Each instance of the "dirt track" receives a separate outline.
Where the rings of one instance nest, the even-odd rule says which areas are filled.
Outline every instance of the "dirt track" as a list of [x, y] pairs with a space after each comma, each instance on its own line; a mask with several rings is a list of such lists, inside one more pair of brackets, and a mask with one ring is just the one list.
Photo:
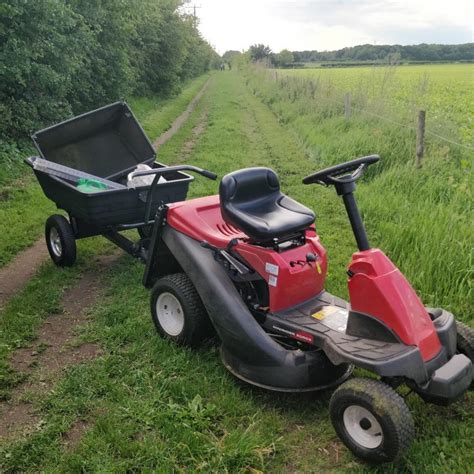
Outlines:
[[211, 79], [208, 79], [204, 85], [198, 93], [192, 100], [189, 104], [185, 111], [178, 117], [174, 121], [169, 129], [165, 132], [153, 142], [153, 147], [157, 149], [172, 138], [179, 130], [184, 124], [195, 109], [210, 83]]
[[[7, 438], [31, 431], [40, 420], [39, 416], [33, 404], [23, 400], [49, 390], [62, 371], [69, 366], [81, 363], [99, 356], [101, 352], [99, 345], [88, 343], [76, 345], [74, 339], [78, 328], [88, 322], [88, 310], [97, 302], [103, 290], [100, 279], [100, 273], [91, 271], [84, 274], [76, 285], [67, 291], [62, 298], [61, 307], [63, 311], [59, 314], [53, 314], [47, 317], [37, 333], [37, 338], [33, 345], [15, 351], [10, 360], [10, 365], [13, 370], [21, 373], [26, 377], [26, 381], [15, 387], [8, 402], [0, 403], [0, 438]], [[117, 252], [110, 256], [104, 256], [99, 259], [100, 267], [111, 267], [121, 254]]]
[[40, 265], [46, 260], [48, 253], [43, 238], [41, 238], [31, 247], [19, 253], [10, 263], [0, 270], [0, 310], [3, 308], [8, 300], [22, 289], [31, 277], [35, 275]]
[[[91, 271], [85, 273], [74, 287], [65, 292], [61, 302], [62, 313], [48, 316], [38, 331], [36, 341], [30, 346], [15, 351], [10, 360], [10, 368], [25, 375], [25, 381], [12, 389], [10, 401], [0, 403], [0, 439], [13, 437], [31, 432], [41, 423], [40, 414], [30, 399], [37, 394], [50, 390], [63, 370], [70, 366], [98, 357], [101, 352], [99, 345], [89, 343], [76, 345], [74, 341], [77, 330], [87, 322], [89, 309], [96, 303], [103, 290], [100, 279], [100, 274]], [[31, 247], [19, 253], [10, 264], [0, 270], [0, 310], [5, 306], [10, 298], [23, 289], [26, 284], [36, 273], [41, 264], [49, 257], [43, 237]], [[170, 140], [184, 124], [194, 110], [209, 85], [209, 79], [186, 109], [173, 123], [171, 127], [154, 142], [155, 149]], [[190, 137], [182, 147], [183, 162], [193, 149], [199, 135], [205, 130], [208, 115], [204, 113], [200, 118]], [[64, 444], [71, 448], [79, 441], [88, 426], [86, 421], [78, 420], [64, 436]], [[118, 251], [111, 256], [100, 257], [102, 268], [111, 266], [120, 255]]]

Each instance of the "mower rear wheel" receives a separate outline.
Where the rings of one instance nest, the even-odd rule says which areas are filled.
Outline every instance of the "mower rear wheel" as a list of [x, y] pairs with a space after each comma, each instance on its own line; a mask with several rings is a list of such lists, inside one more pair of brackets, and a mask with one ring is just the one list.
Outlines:
[[463, 323], [456, 321], [457, 333], [457, 351], [462, 354], [468, 357], [474, 365], [474, 329], [468, 326]]
[[69, 222], [64, 216], [57, 214], [50, 216], [47, 220], [45, 226], [45, 238], [47, 247], [51, 258], [56, 265], [64, 267], [72, 266], [76, 260], [76, 243], [73, 230]]
[[390, 387], [384, 383], [373, 379], [355, 378], [344, 383], [335, 391], [331, 399], [329, 408], [332, 423], [339, 437], [349, 449], [358, 457], [368, 462], [377, 463], [390, 462], [400, 457], [409, 447], [414, 436], [414, 424], [411, 414], [402, 397]]
[[181, 345], [195, 347], [212, 334], [212, 326], [203, 304], [194, 286], [188, 277], [183, 273], [164, 276], [156, 282], [151, 293], [151, 312], [154, 323], [159, 334], [163, 337]]

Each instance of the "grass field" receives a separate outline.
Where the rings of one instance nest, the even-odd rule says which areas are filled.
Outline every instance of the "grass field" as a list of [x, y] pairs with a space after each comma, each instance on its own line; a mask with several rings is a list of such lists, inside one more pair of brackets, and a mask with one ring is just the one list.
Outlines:
[[[415, 133], [413, 129], [399, 126], [393, 122], [410, 124], [405, 117], [409, 101], [422, 100], [416, 92], [418, 80], [426, 76], [431, 85], [426, 101], [437, 105], [427, 109], [427, 121], [431, 121], [430, 129], [442, 130], [443, 135], [465, 146], [470, 146], [469, 135], [473, 130], [474, 116], [472, 109], [474, 88], [469, 87], [469, 78], [474, 70], [472, 65], [428, 65], [393, 68], [351, 68], [324, 70], [292, 70], [278, 71], [277, 81], [273, 71], [256, 70], [248, 74], [247, 81], [254, 94], [267, 104], [281, 123], [291, 130], [318, 166], [327, 165], [372, 153], [379, 153], [383, 160], [370, 174], [366, 184], [358, 194], [372, 239], [376, 244], [386, 249], [412, 281], [427, 303], [449, 307], [467, 321], [472, 320], [471, 304], [474, 298], [472, 285], [473, 259], [474, 202], [473, 197], [474, 167], [471, 150], [427, 135], [424, 165], [421, 170], [414, 169]], [[389, 120], [355, 111], [349, 121], [344, 118], [343, 97], [346, 90], [352, 90], [354, 104]], [[399, 91], [399, 97], [390, 95], [393, 90]], [[443, 75], [439, 71], [451, 71]]]
[[316, 90], [316, 97], [320, 100], [336, 101], [343, 105], [343, 94], [351, 91], [355, 114], [359, 108], [401, 121], [407, 125], [412, 125], [418, 109], [424, 109], [427, 113], [427, 129], [474, 147], [474, 64], [448, 64], [432, 65], [405, 65], [386, 67], [361, 67], [343, 68], [278, 70], [279, 79], [287, 77], [305, 82], [311, 80]]
[[[100, 272], [106, 294], [88, 310], [89, 322], [79, 330], [75, 343], [93, 342], [101, 347], [101, 355], [91, 361], [68, 368], [49, 390], [25, 394], [25, 398], [35, 409], [41, 419], [26, 436], [0, 443], [0, 470], [38, 472], [132, 472], [142, 471], [173, 472], [466, 472], [474, 462], [472, 448], [474, 407], [472, 393], [465, 401], [446, 408], [425, 405], [414, 396], [407, 399], [417, 425], [417, 437], [407, 457], [397, 465], [372, 468], [356, 461], [338, 441], [329, 422], [327, 406], [330, 393], [296, 395], [267, 393], [238, 383], [220, 364], [215, 342], [195, 351], [178, 348], [158, 338], [153, 328], [148, 307], [148, 293], [141, 285], [142, 265], [125, 255], [107, 270], [95, 267], [98, 256], [112, 252], [112, 245], [99, 238], [80, 241], [78, 266], [61, 271], [48, 262], [22, 292], [12, 299], [0, 317], [0, 385], [6, 399], [23, 376], [9, 369], [8, 359], [14, 348], [31, 345], [39, 325], [50, 314], [60, 311], [61, 297], [88, 268]], [[355, 247], [343, 208], [333, 190], [301, 185], [301, 177], [328, 164], [371, 152], [380, 152], [385, 161], [361, 183], [358, 194], [373, 244], [383, 246], [416, 286], [428, 304], [436, 302], [457, 311], [462, 319], [472, 324], [472, 208], [469, 195], [472, 167], [462, 164], [465, 156], [431, 152], [425, 168], [415, 172], [411, 160], [412, 140], [379, 124], [354, 121], [347, 124], [342, 117], [303, 107], [305, 101], [281, 94], [256, 78], [226, 72], [214, 75], [208, 90], [185, 126], [160, 149], [159, 160], [170, 164], [177, 161], [195, 126], [206, 116], [206, 124], [188, 160], [194, 164], [223, 174], [236, 168], [263, 165], [277, 169], [285, 192], [316, 210], [318, 230], [329, 253], [330, 267], [327, 290], [345, 295], [345, 267]], [[21, 248], [14, 240], [25, 224], [15, 216], [17, 196], [13, 193], [0, 209], [9, 220], [10, 232], [1, 237], [5, 261]], [[24, 207], [38, 202], [29, 233], [30, 242], [39, 235], [50, 204], [37, 192], [24, 198]], [[149, 134], [160, 130], [153, 103], [139, 103], [139, 113]], [[191, 188], [190, 197], [217, 192], [217, 183], [197, 178]], [[79, 421], [87, 427], [73, 449], [64, 444], [64, 437]]]

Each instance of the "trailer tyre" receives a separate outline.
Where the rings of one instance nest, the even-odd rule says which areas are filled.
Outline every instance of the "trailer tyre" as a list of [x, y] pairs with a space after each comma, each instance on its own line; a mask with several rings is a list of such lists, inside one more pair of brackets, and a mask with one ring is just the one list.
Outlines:
[[72, 266], [76, 260], [76, 243], [73, 231], [71, 226], [67, 219], [64, 216], [55, 214], [49, 217], [46, 222], [45, 227], [45, 234], [46, 244], [51, 258], [57, 266], [66, 267]]
[[373, 379], [356, 378], [343, 383], [334, 393], [330, 402], [330, 414], [332, 423], [339, 437], [349, 449], [358, 457], [368, 462], [377, 463], [391, 462], [401, 457], [408, 449], [414, 437], [414, 424], [411, 414], [402, 397], [390, 387], [384, 383]]
[[167, 275], [156, 282], [151, 293], [151, 312], [154, 323], [159, 334], [163, 337], [181, 345], [195, 347], [212, 334], [212, 326], [203, 304], [194, 286], [188, 277], [183, 273]]
[[457, 334], [457, 351], [462, 354], [468, 357], [474, 365], [474, 329], [458, 321], [456, 322]]

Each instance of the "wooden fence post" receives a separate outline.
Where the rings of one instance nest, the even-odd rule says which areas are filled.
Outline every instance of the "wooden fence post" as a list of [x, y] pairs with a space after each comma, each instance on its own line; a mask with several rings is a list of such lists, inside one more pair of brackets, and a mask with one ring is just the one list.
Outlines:
[[418, 123], [416, 137], [416, 167], [420, 169], [422, 165], [422, 161], [424, 154], [424, 147], [425, 127], [425, 123], [426, 113], [423, 109], [418, 112]]
[[348, 120], [350, 119], [351, 115], [351, 94], [352, 93], [348, 92], [344, 95], [344, 109], [345, 119]]

